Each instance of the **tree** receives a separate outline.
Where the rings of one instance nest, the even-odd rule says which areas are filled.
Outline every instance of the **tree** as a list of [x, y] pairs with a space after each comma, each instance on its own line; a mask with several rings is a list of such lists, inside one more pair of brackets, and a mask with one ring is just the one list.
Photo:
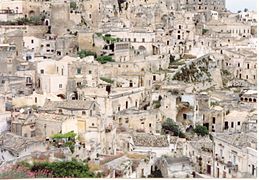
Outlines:
[[167, 118], [165, 122], [162, 125], [162, 130], [165, 132], [169, 132], [173, 133], [174, 136], [178, 136], [182, 138], [186, 137], [185, 136], [184, 133], [183, 133], [178, 125], [174, 122], [173, 121], [172, 119], [168, 118]]
[[209, 134], [207, 127], [201, 125], [197, 125], [195, 129], [194, 128], [194, 132], [198, 135], [204, 136]]

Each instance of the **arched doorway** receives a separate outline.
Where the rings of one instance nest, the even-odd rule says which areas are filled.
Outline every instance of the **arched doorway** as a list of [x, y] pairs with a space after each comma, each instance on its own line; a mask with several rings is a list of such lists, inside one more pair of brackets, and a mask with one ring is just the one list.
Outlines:
[[146, 54], [146, 48], [145, 47], [141, 45], [141, 47], [140, 45], [138, 49], [139, 53], [139, 54], [143, 55]]

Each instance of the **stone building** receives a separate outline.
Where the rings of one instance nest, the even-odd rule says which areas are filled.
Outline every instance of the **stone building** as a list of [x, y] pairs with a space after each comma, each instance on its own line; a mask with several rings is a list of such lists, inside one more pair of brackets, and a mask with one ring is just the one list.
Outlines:
[[137, 132], [143, 132], [148, 133], [155, 134], [160, 132], [161, 122], [162, 121], [160, 113], [157, 111], [152, 110], [152, 111], [139, 110], [135, 109], [127, 109], [122, 111], [121, 111], [116, 114], [114, 123], [117, 125], [118, 129], [131, 130], [131, 129]]
[[214, 154], [215, 158], [214, 167], [214, 172], [213, 177], [220, 178], [250, 178], [258, 176], [256, 172], [257, 164], [256, 159], [257, 155], [256, 144], [257, 144], [256, 137], [256, 132], [248, 132], [248, 133], [218, 134], [214, 134]]

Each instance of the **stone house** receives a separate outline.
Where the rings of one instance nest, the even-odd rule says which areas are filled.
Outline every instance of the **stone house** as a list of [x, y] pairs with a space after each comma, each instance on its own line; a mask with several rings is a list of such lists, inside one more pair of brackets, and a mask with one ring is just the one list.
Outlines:
[[11, 118], [11, 113], [7, 111], [6, 110], [6, 98], [2, 96], [0, 96], [0, 133], [4, 132], [5, 131], [9, 130], [9, 121]]
[[244, 103], [251, 103], [256, 104], [257, 100], [257, 91], [255, 90], [245, 90], [241, 93], [240, 97], [240, 101]]
[[116, 124], [118, 128], [128, 130], [133, 130], [137, 132], [142, 132], [154, 134], [158, 133], [162, 130], [158, 128], [161, 127], [161, 120], [162, 122], [161, 116], [158, 110], [148, 110], [150, 111], [143, 110], [131, 109], [127, 109], [122, 111], [121, 111], [116, 114], [114, 123]]
[[73, 63], [71, 62], [76, 61], [77, 58], [70, 57], [68, 56], [64, 56], [60, 61], [50, 60], [41, 61], [37, 63], [37, 69], [36, 80], [37, 78], [36, 85], [37, 89], [42, 93], [52, 93], [56, 95], [61, 95], [61, 96], [66, 94], [66, 90], [68, 81], [68, 64]]
[[224, 49], [222, 52], [223, 54], [228, 56], [230, 58], [226, 58], [223, 63], [223, 69], [228, 71], [231, 72], [236, 79], [245, 80], [250, 83], [252, 84], [256, 84], [257, 82], [257, 69], [256, 56], [252, 51], [251, 49], [244, 49], [240, 48], [237, 52], [232, 49]]
[[226, 4], [225, 0], [215, 0], [217, 1], [211, 0], [201, 0], [197, 1], [193, 0], [185, 0], [187, 1], [179, 2], [183, 3], [182, 6], [182, 8], [187, 10], [188, 11], [194, 11], [201, 12], [211, 10], [222, 12], [224, 12], [226, 9]]
[[115, 143], [116, 133], [116, 128], [102, 117], [100, 111], [100, 106], [94, 101], [70, 100], [59, 102], [47, 101], [44, 105], [40, 110], [39, 116], [36, 125], [37, 131], [39, 136], [50, 137], [54, 134], [61, 133], [65, 133], [73, 131], [80, 137], [80, 142], [84, 143], [86, 150], [91, 151], [91, 147], [92, 148], [96, 149], [90, 153], [92, 158], [96, 158], [98, 153], [111, 154], [116, 154], [116, 147]]
[[224, 130], [225, 124], [224, 126], [224, 121], [226, 114], [225, 110], [221, 107], [220, 106], [216, 106], [214, 107], [203, 110], [202, 109], [199, 113], [201, 118], [202, 118], [203, 126], [208, 127], [206, 128], [210, 131], [208, 132], [222, 132]]
[[174, 158], [170, 156], [164, 156], [160, 158], [155, 162], [155, 169], [161, 170], [160, 171], [161, 173], [163, 178], [182, 178], [193, 177], [192, 174], [193, 170], [192, 164], [189, 158], [185, 157], [180, 157]]
[[242, 128], [243, 123], [245, 123], [248, 119], [249, 112], [245, 111], [247, 110], [237, 109], [233, 109], [235, 110], [232, 110], [225, 116], [224, 121], [224, 131], [233, 132], [240, 132]]
[[172, 144], [170, 144], [170, 138], [164, 135], [154, 135], [142, 133], [136, 133], [132, 135], [133, 144], [129, 144], [130, 148], [133, 148], [133, 152], [151, 152], [156, 154], [156, 157], [160, 157], [163, 155], [170, 153], [174, 149], [174, 145]]
[[33, 114], [32, 115], [29, 109], [29, 112], [17, 115], [19, 116], [13, 116], [11, 123], [11, 132], [19, 136], [25, 137], [29, 137], [32, 138], [36, 136], [36, 129], [35, 125], [37, 120], [37, 116]]
[[213, 136], [214, 140], [214, 156], [216, 159], [214, 162], [214, 172], [213, 177], [220, 178], [252, 178], [257, 176], [256, 170], [257, 168], [257, 164], [256, 160], [257, 155], [256, 144], [257, 144], [256, 137], [256, 132], [240, 133], [234, 133], [230, 134], [226, 133], [220, 134], [216, 134]]
[[235, 37], [250, 37], [251, 35], [251, 25], [245, 24], [246, 23], [234, 22], [230, 22], [224, 21], [226, 22], [221, 23], [218, 21], [212, 20], [206, 24], [206, 27], [208, 30], [220, 33], [220, 32], [224, 33], [225, 32], [230, 34], [230, 36]]
[[100, 70], [101, 68], [99, 64], [95, 61], [93, 56], [89, 56], [81, 60], [72, 62], [72, 63], [68, 65], [68, 70], [69, 86], [70, 84], [74, 84], [77, 86], [75, 87], [67, 87], [68, 90], [67, 95], [68, 93], [68, 97], [70, 97], [70, 94], [74, 92], [71, 91], [73, 88], [75, 92], [77, 88], [88, 87], [97, 87], [97, 86], [99, 82], [100, 74]]
[[203, 138], [201, 138], [190, 140], [192, 141], [187, 141], [183, 146], [184, 148], [183, 155], [190, 158], [191, 162], [193, 162], [195, 165], [195, 171], [200, 172], [198, 173], [205, 174], [211, 176], [212, 176], [213, 172], [213, 144], [211, 140], [207, 137]]
[[113, 88], [109, 89], [99, 88], [86, 88], [78, 89], [78, 96], [82, 99], [89, 99], [96, 100], [99, 105], [101, 110], [101, 114], [105, 114], [106, 116], [111, 117], [116, 114], [116, 113], [126, 109], [129, 109], [133, 107], [137, 107], [138, 108], [145, 99], [147, 92], [146, 92], [144, 87], [140, 87], [138, 88]]

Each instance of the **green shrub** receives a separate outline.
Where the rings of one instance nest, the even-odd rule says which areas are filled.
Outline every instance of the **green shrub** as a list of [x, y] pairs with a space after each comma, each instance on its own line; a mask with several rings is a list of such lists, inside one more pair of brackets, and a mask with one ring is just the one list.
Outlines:
[[107, 34], [103, 36], [103, 40], [108, 43], [112, 43], [111, 44], [119, 41], [119, 38], [112, 37], [110, 34]]
[[74, 10], [78, 7], [77, 6], [76, 2], [70, 2], [70, 9]]
[[51, 162], [53, 163], [48, 162], [44, 162], [36, 163], [32, 166], [31, 171], [35, 172], [45, 170], [52, 172], [53, 177], [56, 178], [63, 178], [70, 177], [77, 178], [84, 178], [95, 177], [94, 173], [92, 173], [89, 169], [88, 165], [82, 162], [77, 161], [75, 160], [71, 160], [73, 161], [55, 162]]
[[204, 136], [209, 134], [209, 132], [207, 128], [207, 127], [201, 125], [197, 125], [194, 130], [194, 132], [198, 135]]
[[203, 35], [209, 31], [208, 29], [202, 29], [202, 35]]
[[57, 139], [64, 139], [62, 138], [69, 139], [75, 139], [76, 135], [76, 133], [75, 133], [72, 131], [64, 134], [58, 133], [60, 134], [55, 134], [50, 138]]
[[186, 137], [185, 136], [185, 134], [181, 131], [179, 126], [174, 122], [173, 121], [172, 119], [168, 118], [167, 118], [165, 122], [162, 124], [162, 128], [163, 132], [164, 132], [168, 131], [173, 133], [174, 136], [178, 136], [182, 138]]
[[111, 56], [98, 56], [100, 57], [96, 57], [98, 58], [96, 59], [99, 63], [104, 64], [108, 62], [115, 62], [112, 58]]
[[108, 83], [113, 84], [114, 81], [110, 79], [103, 77], [99, 78], [103, 81], [107, 82]]
[[84, 50], [82, 50], [78, 52], [78, 55], [81, 59], [88, 56], [92, 56], [96, 57], [97, 56], [95, 52]]

